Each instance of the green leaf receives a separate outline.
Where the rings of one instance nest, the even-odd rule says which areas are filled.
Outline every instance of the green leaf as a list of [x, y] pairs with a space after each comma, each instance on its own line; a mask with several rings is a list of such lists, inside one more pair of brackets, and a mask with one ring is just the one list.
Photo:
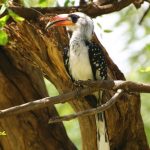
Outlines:
[[3, 3], [5, 3], [9, 0], [2, 0]]
[[7, 44], [8, 40], [8, 36], [6, 32], [2, 30], [0, 30], [0, 45], [4, 45], [3, 46]]
[[64, 4], [65, 8], [66, 7], [69, 5], [70, 1], [68, 0], [66, 0]]
[[150, 72], [150, 67], [145, 67], [147, 68], [142, 68], [138, 71], [143, 72]]
[[9, 18], [9, 15], [5, 15], [4, 17], [0, 18], [0, 27], [1, 29], [4, 25], [5, 26], [6, 23]]
[[75, 1], [74, 0], [71, 2], [72, 7], [73, 5], [74, 7]]
[[40, 7], [46, 7], [48, 2], [46, 1], [48, 0], [39, 0], [39, 3]]
[[46, 0], [39, 0], [39, 3], [42, 3], [48, 1]]
[[143, 48], [147, 51], [150, 51], [150, 44], [148, 44]]
[[2, 15], [6, 9], [7, 8], [5, 4], [2, 4], [1, 8], [0, 9], [0, 15]]
[[100, 23], [98, 21], [97, 24], [100, 29], [102, 29], [102, 27]]
[[106, 32], [104, 33], [111, 33], [112, 31], [113, 30], [106, 29], [102, 31]]
[[8, 11], [10, 16], [12, 17], [14, 21], [19, 22], [24, 21], [24, 18], [16, 14], [16, 13], [9, 9]]

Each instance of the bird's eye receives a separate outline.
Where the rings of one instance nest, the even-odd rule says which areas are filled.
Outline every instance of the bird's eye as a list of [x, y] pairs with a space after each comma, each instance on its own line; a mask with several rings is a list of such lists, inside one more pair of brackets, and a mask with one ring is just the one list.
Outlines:
[[74, 24], [75, 23], [76, 23], [80, 17], [78, 15], [74, 14], [70, 14], [69, 16]]

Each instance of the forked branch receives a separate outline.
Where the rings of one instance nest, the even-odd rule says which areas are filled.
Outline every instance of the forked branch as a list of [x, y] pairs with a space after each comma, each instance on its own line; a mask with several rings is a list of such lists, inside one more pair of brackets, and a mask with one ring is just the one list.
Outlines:
[[[52, 97], [48, 97], [30, 102], [20, 105], [12, 107], [2, 110], [0, 110], [0, 118], [7, 116], [16, 115], [25, 112], [37, 109], [39, 109], [56, 104], [61, 103], [67, 102], [77, 98], [78, 97], [83, 97], [100, 89], [105, 90], [115, 90], [121, 89], [127, 92], [133, 92], [146, 93], [150, 93], [150, 84], [137, 83], [129, 81], [123, 81], [119, 80], [120, 81], [107, 80], [91, 81], [93, 80], [89, 81], [80, 81], [78, 82], [84, 86], [84, 88], [82, 89], [79, 90], [81, 91], [76, 90], [65, 93], [58, 96]], [[101, 109], [104, 110], [104, 106], [103, 105], [100, 109], [101, 112]], [[97, 109], [93, 110], [96, 111], [96, 110]]]
[[59, 122], [66, 121], [79, 117], [87, 116], [96, 114], [100, 112], [104, 111], [111, 107], [118, 99], [119, 101], [120, 96], [123, 94], [123, 90], [121, 90], [119, 89], [114, 95], [111, 99], [104, 104], [95, 108], [89, 109], [79, 112], [75, 114], [67, 115], [62, 117], [58, 117], [50, 118], [49, 123], [55, 123]]

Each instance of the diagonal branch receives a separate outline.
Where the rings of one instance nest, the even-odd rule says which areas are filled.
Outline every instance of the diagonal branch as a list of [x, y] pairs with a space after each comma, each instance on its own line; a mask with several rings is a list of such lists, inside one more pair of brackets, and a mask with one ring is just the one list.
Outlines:
[[97, 113], [102, 112], [106, 110], [112, 106], [118, 99], [119, 101], [119, 99], [123, 93], [123, 90], [118, 90], [111, 99], [104, 104], [103, 104], [100, 106], [99, 107], [86, 110], [79, 112], [75, 114], [68, 115], [61, 117], [55, 117], [50, 119], [49, 122], [50, 123], [55, 123], [59, 122], [66, 121], [77, 118], [77, 117], [81, 117], [86, 116], [97, 114]]
[[20, 105], [12, 107], [2, 110], [0, 110], [0, 118], [7, 116], [16, 115], [25, 112], [37, 109], [40, 109], [49, 106], [59, 103], [62, 103], [67, 102], [80, 97], [83, 97], [100, 89], [113, 90], [121, 89], [125, 91], [132, 92], [137, 92], [150, 93], [150, 84], [146, 84], [133, 82], [129, 81], [124, 81], [118, 80], [120, 81], [106, 80], [91, 81], [93, 80], [89, 81], [80, 81], [80, 84], [87, 86], [79, 91], [77, 90], [79, 89], [66, 93], [62, 94], [58, 96], [52, 97], [48, 97], [30, 102]]
[[147, 8], [139, 22], [139, 25], [141, 25], [145, 18], [148, 14], [150, 10], [150, 4], [148, 8]]
[[33, 110], [40, 109], [45, 107], [55, 105], [53, 104], [68, 102], [79, 97], [83, 96], [83, 97], [89, 94], [90, 93], [94, 92], [98, 89], [94, 88], [85, 88], [80, 91], [80, 95], [79, 96], [79, 91], [77, 90], [72, 91], [65, 94], [62, 94], [58, 96], [52, 97], [46, 97], [42, 99], [37, 100], [30, 102], [20, 105], [8, 108], [9, 109], [0, 110], [0, 118], [7, 116], [15, 115], [25, 112]]

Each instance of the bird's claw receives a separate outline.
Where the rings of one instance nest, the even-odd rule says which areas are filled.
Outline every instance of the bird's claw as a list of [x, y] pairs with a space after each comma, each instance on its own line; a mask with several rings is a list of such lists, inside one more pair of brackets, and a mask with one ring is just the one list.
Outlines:
[[80, 80], [76, 80], [78, 81], [74, 81], [73, 86], [73, 90], [76, 90], [76, 99], [79, 99], [81, 94], [81, 90], [83, 87], [87, 87], [88, 86], [85, 82], [84, 84], [84, 81]]
[[81, 81], [82, 82], [81, 80], [76, 80], [78, 81], [74, 81], [74, 83], [73, 83], [75, 87], [82, 87]]
[[80, 98], [81, 92], [80, 92], [83, 86], [81, 84], [79, 79], [78, 81], [74, 81], [73, 86], [73, 90], [75, 90], [76, 91], [75, 98], [78, 99]]
[[75, 98], [78, 100], [79, 99], [81, 95], [81, 91], [82, 87], [77, 87], [76, 90]]

